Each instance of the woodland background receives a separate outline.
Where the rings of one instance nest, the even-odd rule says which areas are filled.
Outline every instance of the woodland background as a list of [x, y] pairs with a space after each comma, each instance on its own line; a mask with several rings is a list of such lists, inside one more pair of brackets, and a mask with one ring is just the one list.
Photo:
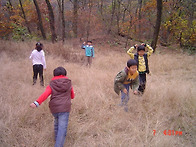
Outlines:
[[[178, 44], [188, 50], [195, 51], [196, 33], [196, 21], [195, 17], [196, 11], [196, 5], [195, 0], [38, 0], [1, 0], [0, 3], [0, 35], [1, 39], [10, 40], [27, 40], [32, 39], [39, 40], [43, 39], [48, 40], [52, 40], [52, 42], [61, 41], [62, 39], [63, 42], [67, 39], [77, 38], [83, 41], [96, 39], [106, 35], [111, 35], [110, 39], [119, 36], [126, 38], [124, 43], [125, 49], [129, 44], [129, 40], [134, 40], [149, 43], [156, 50], [157, 39], [161, 45], [168, 46], [172, 44]], [[115, 44], [122, 44], [121, 40], [116, 40]]]

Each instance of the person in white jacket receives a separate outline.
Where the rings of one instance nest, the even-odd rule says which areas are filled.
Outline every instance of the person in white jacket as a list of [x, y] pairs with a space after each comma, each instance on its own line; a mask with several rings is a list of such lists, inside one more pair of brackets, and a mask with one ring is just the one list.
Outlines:
[[46, 69], [45, 52], [44, 54], [43, 48], [43, 44], [39, 42], [35, 44], [37, 45], [36, 46], [35, 48], [32, 52], [29, 58], [32, 60], [33, 66], [33, 85], [37, 84], [36, 83], [38, 74], [39, 74], [40, 84], [42, 86], [44, 86], [43, 71], [43, 69]]

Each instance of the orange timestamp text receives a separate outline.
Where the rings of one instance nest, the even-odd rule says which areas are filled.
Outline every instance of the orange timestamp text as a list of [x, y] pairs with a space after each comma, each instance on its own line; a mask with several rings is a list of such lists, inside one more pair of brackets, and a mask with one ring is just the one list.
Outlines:
[[[182, 136], [182, 131], [168, 130], [164, 130], [163, 133], [165, 136]], [[156, 131], [156, 130], [153, 130], [153, 134], [155, 137]]]

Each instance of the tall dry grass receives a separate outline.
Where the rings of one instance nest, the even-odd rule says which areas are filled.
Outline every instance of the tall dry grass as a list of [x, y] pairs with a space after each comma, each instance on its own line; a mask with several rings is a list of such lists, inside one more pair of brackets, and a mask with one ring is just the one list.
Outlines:
[[[84, 59], [83, 50], [80, 49], [80, 45], [72, 46], [72, 41], [64, 45], [59, 43], [55, 44], [44, 42], [46, 55], [47, 69], [44, 74], [45, 84], [47, 85], [52, 77], [53, 69], [58, 66], [62, 66], [66, 68], [68, 72], [68, 76], [72, 81], [76, 96], [72, 103], [72, 107], [65, 146], [68, 147], [131, 147], [163, 147], [174, 146], [183, 147], [187, 146], [191, 147], [196, 145], [195, 139], [196, 131], [195, 125], [196, 121], [195, 117], [196, 111], [196, 61], [196, 56], [190, 56], [180, 53], [163, 54], [161, 53], [153, 54], [150, 59], [150, 67], [152, 75], [147, 77], [147, 88], [145, 93], [141, 98], [132, 94], [128, 104], [129, 110], [127, 113], [117, 105], [120, 103], [120, 97], [115, 94], [113, 90], [113, 80], [118, 71], [124, 68], [129, 57], [122, 51], [112, 51], [112, 49], [104, 50], [102, 46], [95, 46], [96, 54], [91, 68], [88, 68], [83, 65]], [[0, 75], [0, 101], [1, 105], [0, 110], [0, 146], [5, 147], [17, 146], [18, 147], [50, 147], [54, 145], [53, 132], [53, 118], [49, 110], [48, 105], [49, 97], [39, 108], [33, 109], [29, 108], [29, 104], [39, 97], [39, 96], [45, 89], [38, 84], [32, 87], [32, 67], [31, 62], [28, 58], [34, 46], [35, 42], [19, 43], [0, 41], [0, 66], [1, 70]], [[162, 134], [164, 130], [169, 130], [182, 131], [182, 135], [172, 136]], [[153, 130], [157, 133], [153, 136]]]

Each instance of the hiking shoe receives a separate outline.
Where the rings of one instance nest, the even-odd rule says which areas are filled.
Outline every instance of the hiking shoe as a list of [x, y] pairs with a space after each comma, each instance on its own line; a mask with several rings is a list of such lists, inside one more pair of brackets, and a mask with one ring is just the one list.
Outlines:
[[125, 113], [126, 112], [128, 112], [128, 107], [126, 105], [124, 108]]

